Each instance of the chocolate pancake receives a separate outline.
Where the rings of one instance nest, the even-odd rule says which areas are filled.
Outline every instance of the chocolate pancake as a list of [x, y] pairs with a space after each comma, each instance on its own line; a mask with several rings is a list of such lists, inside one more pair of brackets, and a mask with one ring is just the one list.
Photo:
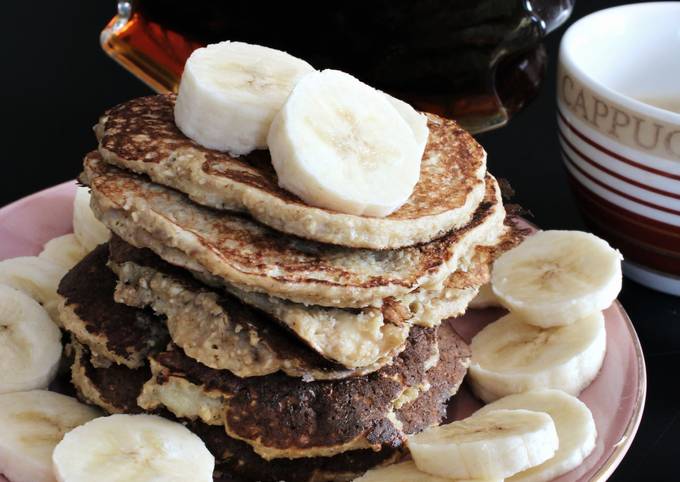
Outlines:
[[[183, 422], [206, 443], [207, 447], [215, 457], [217, 464], [215, 474], [215, 481], [264, 482], [308, 482], [350, 480], [372, 467], [382, 464], [394, 462], [403, 455], [401, 450], [386, 448], [377, 451], [368, 449], [347, 452], [330, 457], [316, 457], [300, 459], [281, 459], [266, 461], [256, 454], [248, 444], [229, 437], [221, 426], [211, 426], [199, 421], [179, 420], [168, 412], [162, 411], [155, 414]], [[151, 376], [148, 367], [133, 370], [123, 366], [97, 367], [92, 365], [88, 349], [74, 341], [75, 362], [72, 369], [73, 382], [82, 401], [101, 407], [108, 413], [143, 413], [136, 402], [144, 383]]]
[[58, 288], [58, 293], [62, 298], [59, 308], [59, 315], [65, 329], [73, 334], [79, 342], [88, 346], [93, 354], [97, 355], [98, 363], [112, 363], [121, 364], [131, 368], [137, 368], [144, 365], [147, 356], [165, 346], [169, 339], [164, 323], [149, 311], [138, 310], [113, 301], [113, 293], [118, 279], [106, 266], [109, 254], [108, 245], [100, 245], [83, 259], [62, 278]]
[[315, 457], [300, 459], [278, 459], [266, 461], [254, 452], [251, 447], [243, 442], [228, 437], [220, 427], [207, 425], [201, 422], [189, 422], [187, 426], [205, 442], [207, 447], [216, 458], [215, 482], [243, 482], [339, 482], [352, 480], [371, 468], [381, 465], [393, 463], [404, 457], [404, 450], [385, 448], [378, 451], [367, 449], [346, 452], [329, 457]]
[[71, 369], [71, 380], [80, 399], [86, 402], [100, 407], [110, 414], [119, 413], [135, 414], [144, 412], [137, 404], [136, 400], [144, 385], [152, 376], [148, 364], [132, 369], [123, 365], [95, 366], [93, 362], [93, 356], [89, 349], [74, 339], [70, 345], [74, 355], [74, 359]]
[[452, 396], [456, 394], [466, 374], [470, 359], [461, 358], [461, 354], [469, 353], [469, 348], [452, 327], [450, 323], [443, 323], [438, 330], [439, 358], [438, 363], [427, 371], [427, 380], [429, 384], [429, 389], [411, 401], [402, 405], [397, 412], [397, 416], [402, 424], [402, 430], [408, 434], [416, 433], [430, 426], [439, 424], [446, 416], [447, 403]]
[[[269, 461], [263, 459], [246, 443], [229, 437], [220, 426], [208, 425], [199, 421], [179, 420], [186, 424], [189, 429], [201, 437], [210, 451], [215, 457], [217, 464], [215, 475], [215, 481], [276, 482], [284, 480], [288, 482], [304, 482], [350, 480], [372, 467], [385, 463], [392, 463], [402, 456], [401, 450], [387, 448], [377, 451], [370, 449], [356, 450], [329, 457], [315, 457], [300, 459], [280, 459]], [[122, 366], [112, 366], [105, 368], [97, 368], [92, 365], [87, 348], [74, 342], [75, 359], [73, 367], [73, 382], [78, 392], [78, 397], [85, 402], [101, 407], [108, 413], [142, 413], [143, 411], [137, 404], [137, 398], [150, 374], [148, 367], [133, 370]], [[161, 411], [156, 414], [177, 420], [171, 413]]]
[[[216, 458], [215, 480], [223, 482], [272, 482], [279, 481], [294, 482], [349, 481], [375, 465], [397, 462], [403, 455], [403, 448], [380, 447], [378, 451], [367, 449], [352, 450], [327, 457], [318, 457], [266, 460], [259, 456], [248, 443], [227, 436], [222, 426], [206, 424], [199, 420], [192, 421], [180, 419], [193, 431], [199, 435]], [[414, 400], [406, 403], [395, 411], [395, 417], [403, 426], [404, 433], [413, 433], [441, 422], [444, 416], [444, 407], [448, 396], [456, 392], [463, 378], [467, 365], [466, 359], [459, 356], [468, 349], [447, 323], [440, 328], [438, 336], [441, 349], [439, 362], [427, 371], [430, 388]], [[87, 348], [76, 348], [76, 364], [86, 369], [73, 369], [82, 375], [72, 379], [84, 401], [100, 406], [110, 413], [139, 413], [140, 407], [135, 404], [143, 388], [144, 378], [149, 375], [148, 369], [132, 370], [122, 366], [94, 367], [88, 359]], [[98, 395], [83, 397], [82, 393], [92, 389]], [[176, 419], [170, 412], [162, 410], [157, 414]]]
[[180, 193], [150, 182], [144, 178], [106, 164], [97, 153], [90, 153], [85, 160], [83, 180], [92, 188], [92, 206], [98, 218], [114, 232], [131, 244], [151, 249], [168, 262], [212, 277], [246, 292], [258, 292], [304, 304], [349, 308], [380, 306], [385, 298], [402, 296], [419, 288], [437, 285], [458, 269], [461, 260], [473, 255], [475, 246], [495, 243], [502, 231], [505, 214], [496, 181], [487, 175], [486, 196], [468, 224], [428, 243], [392, 250], [381, 251], [343, 248], [285, 236], [244, 216], [199, 206]]
[[151, 357], [152, 378], [146, 385], [137, 403], [149, 410], [164, 408], [182, 418], [199, 419], [208, 424], [223, 426], [229, 436], [248, 442], [258, 454], [266, 459], [329, 456], [351, 450], [385, 446], [400, 447], [406, 435], [401, 427], [400, 410], [408, 410], [413, 401], [440, 384], [449, 388], [441, 390], [429, 402], [428, 410], [422, 410], [422, 420], [407, 418], [408, 429], [416, 431], [441, 421], [440, 405], [457, 389], [469, 362], [469, 349], [447, 322], [440, 327], [442, 344], [437, 343], [437, 328], [413, 327], [406, 348], [391, 365], [369, 375], [336, 381], [320, 381], [306, 382], [279, 374], [254, 378], [240, 379], [223, 370], [213, 370], [194, 361], [176, 347]]
[[149, 176], [153, 181], [186, 192], [195, 202], [214, 208], [245, 212], [260, 222], [286, 233], [317, 241], [345, 246], [377, 249], [396, 248], [430, 241], [451, 230], [467, 223], [484, 196], [484, 175], [486, 167], [486, 154], [479, 144], [453, 121], [429, 114], [429, 139], [421, 164], [420, 179], [406, 204], [385, 219], [350, 215], [312, 207], [278, 186], [278, 181], [267, 151], [257, 151], [240, 158], [201, 147], [183, 135], [175, 125], [173, 111], [175, 96], [171, 94], [134, 99], [111, 109], [104, 114], [95, 130], [99, 141], [99, 151], [107, 162]]

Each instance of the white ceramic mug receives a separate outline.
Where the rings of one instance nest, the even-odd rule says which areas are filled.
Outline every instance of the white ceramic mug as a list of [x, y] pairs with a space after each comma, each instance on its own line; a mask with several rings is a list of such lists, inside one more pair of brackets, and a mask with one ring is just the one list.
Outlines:
[[680, 295], [680, 2], [656, 2], [627, 5], [599, 11], [576, 22], [566, 31], [560, 46], [557, 89], [558, 125], [562, 155], [572, 187], [585, 221], [594, 232], [608, 240], [625, 254], [624, 273], [640, 283], [671, 294]]

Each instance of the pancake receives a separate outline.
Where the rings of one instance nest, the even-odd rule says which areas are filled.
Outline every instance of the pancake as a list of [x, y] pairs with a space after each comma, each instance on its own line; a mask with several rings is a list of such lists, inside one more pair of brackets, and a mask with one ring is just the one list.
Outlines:
[[[283, 480], [291, 482], [348, 481], [377, 465], [395, 462], [403, 456], [402, 450], [385, 448], [378, 451], [367, 449], [347, 452], [330, 457], [316, 457], [300, 459], [281, 459], [266, 461], [256, 454], [247, 443], [228, 437], [222, 427], [208, 425], [198, 421], [179, 420], [164, 411], [156, 414], [184, 423], [205, 442], [207, 447], [216, 459], [215, 480], [241, 482], [278, 482]], [[136, 400], [145, 382], [151, 375], [148, 366], [133, 370], [123, 366], [95, 367], [90, 360], [91, 355], [86, 347], [74, 342], [72, 346], [76, 355], [72, 371], [74, 384], [77, 388], [78, 397], [85, 402], [98, 406], [110, 414], [119, 413], [143, 413], [142, 409], [137, 405]]]
[[[236, 303], [236, 316], [244, 311], [231, 295], [221, 296], [196, 283], [187, 271], [176, 268], [163, 261], [149, 250], [135, 248], [114, 236], [111, 242], [111, 265], [122, 281], [117, 288], [116, 301], [139, 307], [151, 306], [167, 318], [173, 340], [191, 357], [212, 368], [230, 370], [239, 376], [258, 376], [281, 369], [291, 376], [301, 376], [307, 379], [332, 379], [374, 371], [390, 361], [403, 347], [408, 331], [405, 321], [424, 326], [434, 326], [444, 319], [462, 314], [480, 285], [488, 282], [491, 263], [499, 253], [510, 248], [521, 239], [522, 234], [509, 218], [506, 232], [496, 246], [478, 246], [471, 263], [449, 277], [439, 291], [418, 290], [401, 299], [385, 301], [381, 309], [343, 310], [298, 305], [271, 297], [249, 293], [241, 298], [273, 316], [265, 319], [283, 325], [322, 356], [349, 369], [344, 372], [340, 369], [311, 372], [309, 367], [290, 359], [273, 356], [258, 357], [271, 363], [243, 364], [249, 358], [227, 338], [231, 308]], [[247, 333], [236, 323], [237, 337], [246, 340], [262, 337], [252, 323]], [[258, 309], [245, 318], [259, 319], [264, 316]], [[251, 348], [245, 343], [240, 343], [243, 350]]]
[[203, 439], [207, 447], [216, 458], [215, 481], [220, 482], [232, 481], [245, 482], [340, 482], [353, 480], [369, 469], [377, 466], [395, 463], [405, 457], [404, 450], [385, 448], [379, 451], [367, 449], [346, 452], [329, 457], [314, 457], [302, 459], [278, 459], [266, 461], [261, 458], [246, 444], [226, 436], [220, 427], [211, 426], [198, 422], [188, 423], [188, 427]]
[[112, 364], [108, 366], [97, 365], [89, 348], [81, 344], [76, 339], [69, 343], [75, 357], [71, 368], [71, 380], [76, 389], [78, 397], [85, 402], [95, 405], [105, 410], [108, 414], [121, 413], [135, 414], [143, 412], [136, 400], [143, 386], [151, 378], [151, 372], [148, 366], [148, 362], [135, 369], [122, 365]]
[[[257, 376], [274, 372], [283, 368], [305, 379], [335, 379], [364, 374], [376, 370], [379, 366], [358, 370], [351, 370], [328, 361], [300, 342], [297, 338], [266, 315], [245, 305], [236, 299], [221, 300], [186, 274], [182, 281], [170, 287], [168, 303], [175, 307], [185, 305], [200, 307], [195, 310], [166, 320], [149, 310], [140, 310], [114, 301], [117, 279], [106, 265], [110, 251], [107, 245], [101, 245], [83, 260], [64, 278], [60, 289], [67, 298], [62, 305], [62, 316], [66, 330], [72, 333], [78, 341], [88, 347], [96, 366], [107, 366], [113, 363], [137, 368], [147, 364], [146, 356], [164, 349], [172, 337], [180, 342], [190, 335], [192, 341], [197, 341], [197, 336], [204, 335], [201, 353], [220, 353], [232, 362], [233, 372], [239, 376]], [[160, 261], [171, 272], [182, 272]], [[170, 327], [170, 337], [166, 325]]]
[[427, 371], [428, 390], [403, 404], [396, 412], [404, 433], [413, 434], [440, 423], [446, 418], [448, 401], [457, 393], [466, 374], [469, 363], [466, 358], [461, 358], [461, 353], [469, 353], [466, 349], [466, 345], [449, 323], [444, 323], [439, 327], [438, 334], [439, 361]]
[[464, 314], [470, 303], [477, 295], [481, 287], [489, 282], [493, 263], [501, 254], [517, 245], [529, 234], [529, 230], [519, 226], [516, 216], [506, 216], [504, 222], [505, 228], [495, 244], [476, 246], [472, 257], [465, 257], [459, 265], [459, 269], [451, 275], [440, 285], [426, 289], [422, 287], [398, 299], [401, 304], [407, 306], [412, 320], [422, 326], [434, 326], [440, 322], [427, 323], [431, 320], [441, 320], [458, 316]]
[[[193, 272], [194, 276], [210, 285], [220, 286], [239, 299], [268, 313], [304, 338], [302, 331], [308, 331], [316, 334], [324, 332], [322, 327], [332, 325], [337, 329], [341, 319], [348, 328], [381, 317], [380, 322], [397, 324], [405, 322], [421, 326], [436, 326], [444, 319], [459, 316], [465, 312], [469, 303], [476, 295], [480, 287], [489, 281], [491, 266], [496, 258], [519, 243], [526, 234], [517, 224], [513, 216], [508, 216], [504, 221], [505, 226], [493, 244], [475, 246], [467, 253], [459, 259], [458, 269], [441, 282], [417, 289], [398, 297], [383, 298], [381, 308], [369, 307], [349, 310], [301, 304], [261, 293], [245, 291], [210, 277]], [[335, 333], [327, 336], [332, 339], [338, 337], [342, 338], [345, 333]], [[355, 347], [349, 351], [357, 352]]]
[[[115, 291], [114, 301], [141, 308], [150, 307], [165, 318], [172, 340], [189, 356], [211, 368], [228, 370], [239, 377], [262, 376], [281, 370], [290, 376], [302, 377], [306, 380], [334, 379], [370, 373], [388, 363], [404, 348], [409, 329], [407, 324], [395, 325], [389, 324], [375, 336], [374, 349], [381, 352], [380, 358], [359, 368], [343, 366], [328, 356], [326, 350], [306, 346], [304, 341], [266, 313], [245, 304], [235, 297], [217, 290], [212, 290], [193, 278], [189, 272], [170, 265], [147, 249], [134, 248], [114, 235], [110, 243], [110, 266], [120, 279]], [[371, 344], [374, 339], [365, 339], [362, 343], [351, 346], [359, 350]], [[366, 331], [371, 327], [364, 326], [357, 328]]]
[[[169, 265], [148, 249], [135, 248], [114, 235], [110, 243], [110, 265], [120, 280], [116, 290], [115, 301], [142, 308], [149, 306], [165, 317], [174, 342], [191, 357], [211, 368], [229, 370], [241, 377], [263, 375], [281, 369], [289, 375], [315, 379], [342, 378], [352, 373], [364, 374], [374, 371], [391, 361], [404, 347], [409, 330], [409, 324], [436, 326], [442, 319], [462, 314], [479, 286], [489, 280], [490, 249], [480, 247], [469, 267], [449, 277], [441, 290], [429, 293], [415, 293], [404, 300], [386, 299], [382, 307], [348, 310], [301, 305], [267, 296], [230, 289], [231, 294], [221, 295], [219, 289], [211, 290], [195, 281], [189, 272]], [[257, 326], [266, 327], [277, 322], [297, 337], [296, 343], [302, 342], [325, 358], [350, 370], [347, 375], [337, 370], [313, 373], [295, 360], [270, 355], [258, 358], [269, 363], [242, 363], [253, 358], [246, 353], [253, 347], [248, 340], [260, 337]], [[234, 323], [229, 320], [239, 316], [247, 323]], [[249, 311], [243, 307], [242, 300], [253, 306]], [[247, 332], [242, 329], [251, 319]]]
[[89, 348], [97, 357], [97, 363], [106, 364], [114, 363], [124, 365], [130, 368], [137, 368], [145, 364], [148, 355], [163, 348], [169, 340], [165, 324], [149, 311], [143, 311], [113, 302], [112, 295], [118, 279], [106, 266], [109, 255], [108, 245], [104, 244], [97, 247], [66, 274], [59, 283], [58, 292], [62, 299], [59, 308], [59, 316], [64, 328]]
[[[469, 363], [469, 349], [447, 322], [438, 328], [413, 328], [406, 348], [392, 364], [370, 375], [337, 381], [320, 381], [306, 382], [278, 374], [242, 379], [235, 377], [228, 372], [210, 369], [192, 360], [176, 347], [151, 357], [152, 378], [146, 383], [138, 401], [139, 405], [148, 410], [166, 409], [178, 417], [201, 421], [209, 425], [223, 426], [228, 436], [247, 442], [257, 454], [266, 459], [329, 456], [348, 451], [367, 448], [400, 447], [406, 438], [399, 412], [408, 409], [433, 387], [437, 388], [436, 396], [430, 397], [428, 410], [419, 407], [420, 418], [414, 415], [407, 422], [409, 430], [417, 431], [441, 421], [441, 405], [457, 390]], [[437, 330], [442, 332], [440, 346], [437, 340]]]
[[[399, 297], [390, 297], [383, 299], [381, 308], [371, 307], [339, 310], [332, 308], [301, 304], [260, 293], [245, 291], [210, 277], [194, 272], [193, 275], [207, 284], [222, 287], [228, 292], [241, 300], [268, 313], [304, 338], [304, 332], [323, 333], [325, 327], [331, 326], [335, 329], [341, 328], [339, 324], [341, 319], [347, 329], [358, 324], [366, 324], [366, 319], [375, 320], [376, 315], [384, 323], [392, 323], [397, 324], [405, 322], [420, 326], [436, 326], [444, 319], [455, 317], [464, 314], [469, 303], [476, 295], [480, 287], [489, 281], [492, 262], [501, 254], [518, 244], [526, 234], [525, 230], [517, 226], [516, 218], [508, 215], [504, 221], [504, 228], [494, 244], [474, 246], [472, 250], [459, 260], [458, 269], [439, 284], [419, 288]], [[328, 334], [329, 339], [343, 338], [343, 332]], [[357, 353], [357, 347], [351, 347], [348, 351]]]
[[397, 250], [377, 251], [337, 247], [285, 236], [243, 216], [198, 206], [182, 194], [106, 164], [96, 152], [86, 156], [83, 180], [92, 188], [92, 206], [99, 219], [121, 238], [136, 246], [149, 248], [170, 263], [220, 279], [241, 290], [259, 292], [301, 303], [335, 307], [349, 307], [380, 306], [384, 298], [402, 296], [418, 288], [439, 284], [455, 271], [460, 261], [475, 246], [495, 243], [503, 228], [504, 211], [497, 184], [492, 177], [487, 176], [485, 198], [467, 225], [431, 242]]
[[185, 192], [196, 202], [214, 208], [245, 212], [260, 222], [277, 230], [304, 238], [337, 245], [376, 249], [396, 248], [430, 241], [455, 228], [461, 227], [467, 223], [484, 196], [484, 175], [486, 167], [486, 154], [479, 144], [453, 121], [428, 114], [429, 139], [421, 164], [420, 179], [407, 203], [385, 219], [350, 215], [309, 206], [292, 194], [280, 188], [267, 151], [257, 151], [240, 158], [201, 147], [182, 134], [174, 123], [173, 111], [175, 95], [140, 97], [106, 111], [95, 130], [99, 140], [99, 151], [107, 162], [149, 176], [153, 181]]

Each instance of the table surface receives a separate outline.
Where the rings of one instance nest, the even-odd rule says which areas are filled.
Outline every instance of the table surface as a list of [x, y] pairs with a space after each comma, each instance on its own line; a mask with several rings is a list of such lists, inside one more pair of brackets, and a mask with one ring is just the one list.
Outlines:
[[[0, 206], [35, 191], [75, 177], [79, 173], [82, 156], [96, 145], [91, 128], [104, 109], [133, 97], [148, 94], [150, 90], [105, 56], [98, 45], [98, 34], [115, 10], [115, 1], [80, 2], [8, 2], [3, 5], [5, 21], [0, 33], [4, 50], [0, 90], [4, 129], [2, 137], [2, 162], [9, 167], [0, 178]], [[634, 323], [646, 356], [649, 383], [645, 416], [629, 453], [610, 481], [677, 480], [677, 465], [680, 458], [680, 394], [676, 387], [680, 362], [680, 299], [652, 291], [625, 279], [620, 299]], [[477, 137], [487, 150], [489, 169], [498, 177], [507, 177], [517, 192], [515, 200], [533, 213], [535, 223], [544, 228], [585, 229], [569, 190], [559, 154], [555, 118], [555, 75], [557, 51], [563, 27], [548, 38], [549, 67], [544, 86], [538, 98], [504, 128]], [[579, 0], [569, 23], [597, 9], [630, 2]]]

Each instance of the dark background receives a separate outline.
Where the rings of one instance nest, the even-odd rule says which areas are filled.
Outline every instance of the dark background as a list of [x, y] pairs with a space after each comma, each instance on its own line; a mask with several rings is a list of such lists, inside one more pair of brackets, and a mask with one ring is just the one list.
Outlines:
[[[3, 2], [2, 48], [0, 84], [2, 131], [2, 161], [5, 167], [0, 175], [0, 206], [38, 190], [75, 177], [79, 173], [82, 156], [96, 146], [91, 128], [104, 109], [133, 97], [148, 94], [150, 90], [107, 57], [99, 47], [98, 34], [115, 11], [115, 0], [83, 1]], [[660, 294], [626, 280], [620, 298], [636, 327], [646, 356], [649, 384], [644, 418], [631, 450], [611, 480], [618, 481], [661, 481], [680, 480], [677, 467], [680, 460], [680, 396], [677, 389], [680, 364], [680, 299]], [[548, 38], [546, 44], [549, 56], [548, 74], [539, 97], [504, 128], [478, 137], [489, 153], [489, 168], [497, 176], [509, 179], [517, 192], [515, 201], [534, 212], [534, 222], [544, 228], [585, 229], [569, 191], [559, 156], [555, 115], [555, 72], [557, 51], [564, 26]], [[592, 11], [629, 2], [577, 0], [576, 8], [568, 24]]]

